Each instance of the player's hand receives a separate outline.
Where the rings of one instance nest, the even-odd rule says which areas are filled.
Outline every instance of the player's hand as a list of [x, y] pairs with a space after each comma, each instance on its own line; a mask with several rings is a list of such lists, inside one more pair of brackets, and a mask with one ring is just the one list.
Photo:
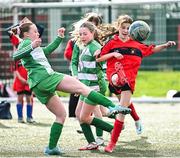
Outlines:
[[122, 59], [123, 57], [123, 55], [117, 52], [113, 52], [113, 56], [118, 59]]
[[168, 41], [166, 44], [167, 49], [168, 48], [173, 46], [177, 44], [176, 43], [175, 41]]
[[94, 55], [97, 59], [98, 55], [102, 52], [100, 50], [96, 50], [94, 54]]
[[41, 38], [37, 38], [39, 39], [35, 39], [32, 43], [32, 47], [33, 49], [39, 47], [40, 46], [42, 42]]
[[65, 28], [63, 27], [59, 29], [58, 30], [58, 36], [62, 38], [64, 38]]

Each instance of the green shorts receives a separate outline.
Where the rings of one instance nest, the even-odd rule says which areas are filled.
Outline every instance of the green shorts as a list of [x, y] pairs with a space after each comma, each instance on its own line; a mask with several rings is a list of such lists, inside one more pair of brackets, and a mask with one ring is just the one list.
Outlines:
[[56, 88], [59, 83], [63, 80], [64, 76], [64, 74], [55, 72], [55, 73], [47, 78], [46, 78], [35, 86], [35, 87], [32, 88], [32, 90], [35, 94], [36, 96], [42, 104], [47, 104], [47, 103], [52, 96], [56, 95]]
[[[97, 104], [97, 103], [90, 101], [92, 100], [86, 99], [88, 98], [82, 95], [80, 95], [80, 100], [86, 103], [87, 104], [93, 105], [96, 106]], [[82, 80], [81, 80], [80, 80], [82, 83], [89, 87], [91, 87], [89, 86], [93, 84], [92, 81]], [[92, 89], [104, 95], [105, 95], [105, 91], [97, 91], [98, 90]], [[105, 89], [106, 91], [106, 82], [105, 84]], [[96, 85], [97, 85], [96, 81], [95, 84]]]

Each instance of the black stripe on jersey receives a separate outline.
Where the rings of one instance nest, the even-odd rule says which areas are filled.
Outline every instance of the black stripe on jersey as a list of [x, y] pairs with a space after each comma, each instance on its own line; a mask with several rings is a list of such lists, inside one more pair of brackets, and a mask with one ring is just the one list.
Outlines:
[[138, 56], [142, 58], [142, 54], [141, 50], [140, 50], [136, 48], [120, 47], [122, 48], [114, 48], [109, 51], [109, 53], [113, 52], [117, 52], [122, 54], [123, 55], [129, 55]]

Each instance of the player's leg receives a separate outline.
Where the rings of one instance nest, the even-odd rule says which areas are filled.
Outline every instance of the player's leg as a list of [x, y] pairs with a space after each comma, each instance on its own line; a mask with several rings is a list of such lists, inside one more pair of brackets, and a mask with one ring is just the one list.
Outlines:
[[24, 94], [21, 92], [17, 92], [17, 102], [16, 106], [18, 118], [18, 122], [21, 123], [25, 123], [23, 117], [23, 100]]
[[69, 103], [68, 110], [69, 108], [69, 117], [77, 117], [75, 115], [75, 111], [78, 103], [79, 97], [80, 96], [75, 96], [75, 94], [70, 94]]
[[[126, 116], [122, 114], [118, 114], [117, 116], [116, 114], [116, 119], [114, 123], [114, 127], [111, 134], [111, 139], [107, 146], [105, 147], [105, 151], [107, 152], [111, 152], [113, 151], [115, 147], [121, 132], [122, 131], [125, 117]], [[130, 103], [130, 101], [132, 94], [130, 90], [126, 90], [128, 91], [122, 91], [121, 93], [121, 97], [120, 104], [125, 106], [128, 107]]]
[[135, 122], [136, 132], [137, 134], [141, 134], [143, 130], [143, 128], [141, 120], [137, 113], [135, 108], [132, 102], [131, 102], [130, 106], [127, 107], [131, 109], [131, 113], [130, 113]]
[[[79, 122], [80, 119], [80, 115], [82, 108], [83, 104], [83, 100], [82, 102], [81, 97], [79, 97], [79, 101], [76, 108], [75, 113], [76, 117]], [[80, 129], [75, 130], [78, 131], [76, 132], [80, 134], [84, 132]]]
[[96, 106], [94, 105], [89, 105], [91, 104], [84, 103], [81, 113], [80, 117], [80, 121], [83, 123], [89, 124], [101, 129], [105, 131], [110, 132], [112, 131], [113, 127], [112, 125], [106, 122], [101, 119], [97, 118], [92, 115], [91, 114], [93, 113]]
[[[97, 136], [95, 140], [96, 142], [99, 146], [104, 145], [103, 132], [103, 130], [99, 128], [96, 128], [96, 136]], [[96, 106], [94, 111], [94, 115], [96, 118], [103, 119], [102, 116], [101, 110], [100, 109], [100, 105]]]
[[[109, 132], [113, 129], [113, 126], [107, 123], [100, 119], [94, 117], [92, 114], [94, 111], [96, 107], [95, 105], [91, 105], [84, 102], [81, 112], [80, 118], [81, 126], [82, 129], [85, 137], [88, 142], [88, 145], [84, 147], [80, 148], [80, 150], [94, 150], [98, 148], [98, 144], [95, 141], [95, 139], [93, 135], [92, 131], [90, 127], [90, 125], [94, 125], [96, 128], [100, 128], [101, 130], [105, 130]], [[87, 103], [87, 100], [86, 101]]]
[[50, 133], [49, 144], [47, 148], [46, 146], [44, 153], [48, 155], [60, 155], [61, 153], [61, 151], [57, 145], [59, 138], [60, 138], [63, 126], [66, 116], [66, 111], [63, 105], [63, 104], [58, 96], [55, 95], [51, 97], [46, 105], [46, 106], [56, 117], [55, 122], [52, 124]]
[[[84, 104], [85, 97], [81, 95], [79, 101], [78, 105], [76, 109], [76, 115], [79, 121], [82, 131], [82, 132], [84, 135], [88, 143], [89, 144], [78, 149], [81, 150], [95, 150], [99, 147], [98, 146], [95, 142], [95, 139], [91, 129], [91, 126], [89, 124], [81, 122], [80, 119], [83, 107], [85, 103]], [[90, 113], [89, 113], [90, 115], [92, 114]]]
[[32, 115], [33, 111], [32, 98], [32, 93], [30, 91], [26, 91], [26, 95], [24, 96], [26, 96], [27, 108], [26, 113], [27, 111], [27, 116], [26, 121], [29, 123], [35, 123], [35, 121], [33, 119]]
[[87, 97], [90, 100], [96, 103], [97, 104], [99, 104], [109, 108], [114, 112], [118, 112], [126, 114], [128, 114], [132, 111], [130, 109], [122, 106], [117, 106], [111, 101], [101, 94], [92, 90], [88, 87], [73, 77], [66, 75], [65, 75], [61, 82], [58, 84], [57, 89], [58, 90], [60, 90], [71, 93], [75, 93], [82, 94], [82, 95]]

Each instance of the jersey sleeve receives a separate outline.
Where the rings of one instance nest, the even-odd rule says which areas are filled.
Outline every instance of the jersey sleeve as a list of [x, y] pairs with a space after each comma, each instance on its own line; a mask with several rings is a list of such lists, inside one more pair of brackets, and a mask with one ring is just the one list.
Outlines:
[[142, 45], [141, 48], [142, 52], [142, 56], [145, 57], [152, 55], [154, 52], [153, 51], [153, 47], [154, 49], [155, 45], [148, 45], [150, 46], [146, 45]]
[[71, 68], [72, 76], [78, 76], [78, 71], [79, 57], [79, 51], [80, 51], [78, 46], [75, 44], [73, 50], [71, 62]]
[[57, 49], [57, 48], [60, 44], [62, 42], [62, 38], [58, 36], [55, 40], [46, 47], [43, 47], [43, 50], [46, 56], [50, 54], [56, 49]]
[[101, 50], [101, 45], [98, 43], [95, 42], [89, 46], [89, 50], [92, 56], [96, 56], [94, 55], [97, 50]]
[[12, 45], [17, 47], [20, 42], [18, 37], [16, 35], [12, 34], [10, 37], [10, 41], [12, 44]]
[[33, 50], [32, 46], [31, 42], [32, 43], [30, 39], [25, 39], [27, 40], [23, 40], [19, 45], [17, 51], [16, 50], [13, 54], [13, 59], [15, 60], [19, 60], [28, 55], [29, 55], [29, 53]]
[[71, 61], [73, 49], [74, 45], [72, 40], [70, 39], [67, 44], [64, 52], [64, 58], [70, 61]]

